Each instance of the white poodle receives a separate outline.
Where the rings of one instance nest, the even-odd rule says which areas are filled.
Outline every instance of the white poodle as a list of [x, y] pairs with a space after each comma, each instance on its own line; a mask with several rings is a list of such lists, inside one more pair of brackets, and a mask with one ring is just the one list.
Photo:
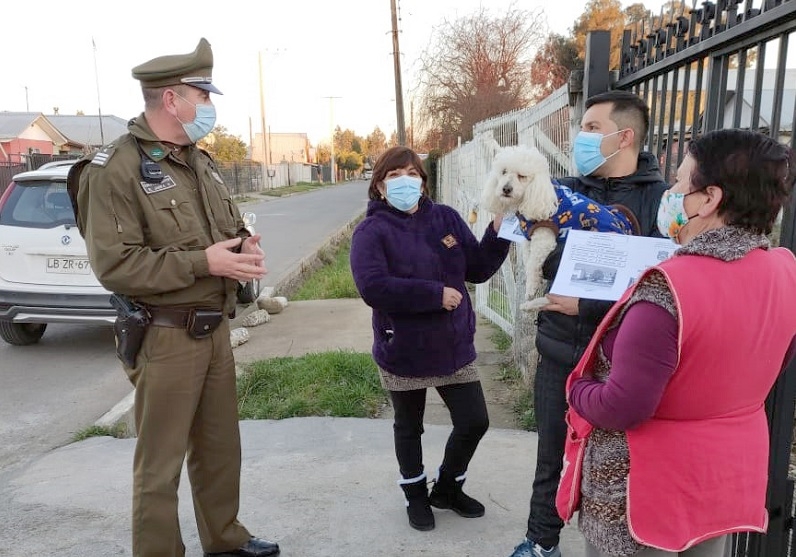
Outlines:
[[497, 147], [490, 173], [482, 193], [481, 207], [495, 214], [516, 213], [523, 233], [530, 241], [523, 243], [526, 278], [525, 300], [519, 308], [525, 311], [536, 310], [549, 303], [546, 297], [533, 298], [543, 284], [542, 265], [559, 241], [563, 242], [570, 229], [631, 234], [638, 234], [638, 223], [630, 210], [621, 206], [604, 206], [560, 184], [551, 178], [546, 158], [535, 147], [520, 145], [505, 147]]

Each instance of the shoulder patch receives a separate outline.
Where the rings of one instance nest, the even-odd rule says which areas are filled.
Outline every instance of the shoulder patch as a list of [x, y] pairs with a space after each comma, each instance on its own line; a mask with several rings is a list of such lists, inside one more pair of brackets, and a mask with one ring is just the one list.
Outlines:
[[115, 144], [111, 143], [103, 147], [93, 155], [91, 162], [92, 165], [105, 166], [105, 165], [114, 153], [116, 148]]

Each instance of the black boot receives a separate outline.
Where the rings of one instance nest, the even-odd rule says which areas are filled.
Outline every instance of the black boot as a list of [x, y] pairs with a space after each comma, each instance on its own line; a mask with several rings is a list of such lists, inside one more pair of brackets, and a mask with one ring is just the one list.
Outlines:
[[402, 489], [405, 495], [408, 518], [411, 526], [417, 530], [426, 531], [434, 529], [435, 525], [434, 517], [430, 506], [425, 472], [416, 478], [398, 480], [398, 483]]
[[434, 483], [430, 496], [430, 504], [436, 508], [452, 510], [463, 517], [471, 518], [480, 517], [485, 514], [485, 507], [481, 503], [474, 499], [463, 493], [462, 489], [465, 479], [464, 473], [457, 478], [441, 469], [440, 469]]

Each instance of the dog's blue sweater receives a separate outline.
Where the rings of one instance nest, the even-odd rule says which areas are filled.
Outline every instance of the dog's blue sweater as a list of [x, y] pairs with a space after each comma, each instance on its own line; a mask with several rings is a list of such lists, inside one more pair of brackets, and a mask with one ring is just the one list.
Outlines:
[[[565, 241], [568, 230], [585, 230], [603, 232], [611, 232], [630, 235], [635, 233], [633, 224], [626, 214], [616, 207], [603, 205], [553, 180], [554, 187], [558, 201], [558, 208], [549, 220], [558, 229], [558, 242]], [[522, 215], [517, 213], [519, 224], [522, 231], [526, 238], [530, 239], [532, 232], [543, 221], [535, 221], [527, 219]]]

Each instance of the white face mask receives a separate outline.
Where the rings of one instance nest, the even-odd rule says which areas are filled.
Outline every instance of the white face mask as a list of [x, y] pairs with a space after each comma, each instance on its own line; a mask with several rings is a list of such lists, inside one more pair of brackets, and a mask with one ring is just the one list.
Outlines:
[[657, 216], [657, 223], [658, 229], [662, 235], [676, 241], [681, 230], [694, 215], [689, 217], [685, 212], [684, 203], [684, 198], [696, 192], [690, 192], [686, 194], [667, 190], [662, 197]]
[[193, 122], [183, 123], [175, 114], [175, 117], [181, 124], [187, 136], [192, 143], [196, 143], [211, 132], [216, 122], [216, 111], [214, 105], [210, 104], [194, 104], [175, 92], [176, 95], [187, 103], [194, 106], [196, 114]]

